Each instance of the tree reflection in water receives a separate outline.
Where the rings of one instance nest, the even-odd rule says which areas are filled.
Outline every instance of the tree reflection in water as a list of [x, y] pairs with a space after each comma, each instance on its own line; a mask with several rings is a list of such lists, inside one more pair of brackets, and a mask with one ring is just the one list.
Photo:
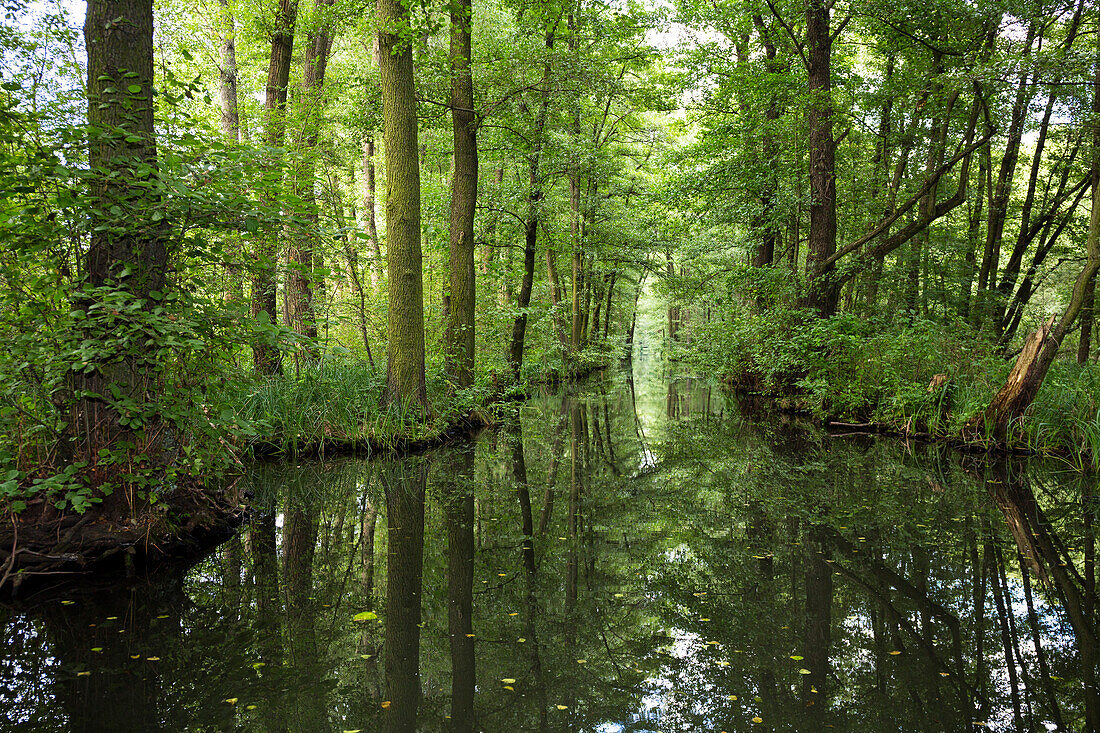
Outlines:
[[2, 611], [7, 648], [0, 660], [0, 705], [11, 712], [0, 730], [160, 729], [517, 731], [840, 730], [854, 731], [1097, 730], [1094, 484], [1037, 463], [984, 465], [940, 449], [853, 437], [828, 437], [792, 419], [728, 400], [704, 383], [648, 381], [534, 400], [471, 443], [403, 460], [344, 459], [256, 467], [257, 518], [241, 534], [181, 579], [55, 598], [45, 597]]

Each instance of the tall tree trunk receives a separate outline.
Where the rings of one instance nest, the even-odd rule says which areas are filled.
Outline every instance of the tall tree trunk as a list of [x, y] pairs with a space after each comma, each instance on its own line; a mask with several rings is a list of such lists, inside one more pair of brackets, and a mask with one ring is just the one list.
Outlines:
[[468, 0], [456, 0], [451, 6], [450, 58], [452, 79], [451, 104], [454, 142], [449, 252], [450, 266], [450, 305], [445, 344], [446, 372], [458, 388], [473, 385], [475, 348], [475, 323], [474, 222], [478, 173], [478, 158], [471, 60], [472, 3]]
[[315, 13], [321, 18], [319, 29], [308, 34], [303, 63], [302, 93], [299, 104], [302, 113], [297, 143], [298, 164], [294, 181], [297, 197], [303, 204], [302, 216], [308, 223], [306, 230], [297, 232], [291, 238], [288, 254], [286, 297], [289, 326], [305, 338], [306, 352], [311, 360], [318, 358], [317, 338], [318, 334], [314, 288], [314, 244], [312, 240], [318, 228], [318, 210], [315, 192], [316, 178], [316, 153], [322, 116], [325, 74], [332, 45], [331, 28], [325, 14], [332, 5], [333, 0], [314, 0]]
[[838, 299], [838, 285], [832, 282], [832, 267], [818, 268], [820, 264], [836, 253], [837, 220], [836, 213], [835, 158], [836, 143], [833, 134], [833, 110], [831, 96], [831, 56], [830, 5], [823, 0], [809, 0], [806, 11], [806, 25], [808, 88], [811, 96], [808, 116], [809, 134], [810, 225], [806, 271], [811, 277], [803, 305], [817, 311], [820, 316], [829, 317], [835, 313]]
[[377, 291], [383, 275], [382, 265], [383, 260], [377, 228], [376, 211], [376, 171], [374, 162], [375, 150], [375, 142], [373, 134], [367, 134], [362, 141], [362, 164], [364, 181], [362, 199], [362, 205], [364, 221], [371, 257], [370, 270], [372, 288]]
[[402, 37], [411, 21], [409, 8], [399, 0], [377, 0], [379, 63], [382, 90], [387, 189], [386, 200], [388, 295], [389, 305], [387, 331], [387, 379], [382, 401], [387, 404], [413, 402], [423, 411], [427, 411], [421, 239], [420, 180], [415, 88], [412, 51], [409, 39]]
[[1076, 358], [1078, 364], [1083, 365], [1088, 362], [1091, 351], [1091, 342], [1094, 325], [1095, 283], [1095, 274], [1086, 284], [1080, 318], [1080, 333]]
[[[219, 0], [217, 35], [220, 47], [221, 63], [219, 67], [219, 86], [220, 120], [223, 136], [230, 145], [239, 144], [241, 137], [237, 96], [238, 74], [236, 55], [236, 22], [228, 0]], [[225, 298], [227, 302], [239, 302], [244, 298], [241, 289], [242, 282], [241, 245], [236, 233], [230, 233], [228, 237], [226, 259], [226, 278]]]
[[[540, 173], [541, 155], [551, 93], [550, 84], [553, 68], [552, 57], [548, 57], [544, 67], [539, 107], [534, 117], [532, 149], [528, 158], [528, 175], [529, 183], [528, 208], [524, 223], [524, 271], [517, 303], [518, 312], [514, 319], [508, 359], [514, 378], [518, 381], [521, 370], [528, 317], [527, 310], [529, 306], [533, 281], [538, 229], [541, 218], [540, 206], [543, 198], [542, 181]], [[560, 18], [559, 16], [550, 20], [544, 41], [547, 52], [552, 51]], [[526, 106], [521, 100], [520, 107], [526, 111]]]
[[[265, 143], [274, 149], [282, 144], [285, 131], [285, 112], [298, 4], [296, 0], [280, 0], [271, 40], [271, 50], [265, 92]], [[269, 230], [257, 238], [252, 282], [251, 311], [253, 318], [262, 323], [272, 324], [278, 323], [276, 281], [276, 267], [278, 255], [278, 239], [275, 232]], [[253, 346], [254, 369], [261, 374], [282, 374], [282, 361], [278, 346], [261, 338]]]
[[[981, 267], [978, 278], [978, 310], [975, 315], [979, 325], [995, 311], [996, 305], [992, 302], [995, 295], [993, 289], [997, 280], [1001, 245], [1008, 204], [1012, 191], [1012, 184], [1033, 86], [1028, 84], [1030, 68], [1025, 62], [1019, 75], [1016, 94], [1011, 114], [1005, 150], [998, 173], [996, 184], [990, 192], [985, 244]], [[1037, 23], [1032, 22], [1028, 29], [1023, 56], [1025, 60], [1029, 57], [1036, 37]]]
[[[90, 194], [96, 205], [88, 209], [93, 219], [81, 286], [74, 298], [73, 309], [85, 313], [83, 338], [93, 345], [129, 325], [119, 313], [140, 299], [160, 296], [166, 286], [169, 253], [160, 223], [145, 216], [156, 204], [149, 186], [136, 182], [131, 172], [138, 163], [157, 168], [153, 110], [153, 11], [151, 0], [89, 0], [84, 29], [87, 60], [89, 163], [93, 177]], [[66, 457], [89, 464], [85, 470], [97, 486], [115, 481], [125, 469], [124, 464], [97, 467], [101, 450], [118, 450], [133, 441], [133, 454], [147, 454], [154, 462], [163, 458], [165, 428], [151, 423], [139, 430], [123, 423], [119, 401], [133, 401], [142, 408], [156, 399], [157, 366], [141, 346], [91, 364], [91, 372], [82, 364], [68, 374], [68, 384], [74, 396], [65, 435], [74, 442], [60, 447]], [[132, 492], [118, 488], [99, 505], [103, 514], [119, 518], [140, 508]], [[102, 295], [92, 289], [113, 288], [120, 300], [109, 309], [93, 308]], [[128, 216], [122, 223], [108, 212], [116, 206]]]

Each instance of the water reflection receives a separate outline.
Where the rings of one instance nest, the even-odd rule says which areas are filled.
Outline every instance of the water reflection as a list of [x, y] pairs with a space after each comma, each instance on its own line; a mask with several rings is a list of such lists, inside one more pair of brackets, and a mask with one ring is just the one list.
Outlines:
[[696, 381], [623, 382], [620, 386], [534, 400], [477, 441], [401, 461], [343, 460], [257, 467], [253, 480], [260, 508], [255, 522], [187, 575], [5, 608], [0, 619], [9, 643], [0, 660], [0, 730], [263, 730], [513, 731], [848, 730], [854, 731], [1097, 730], [1094, 483], [1041, 465], [985, 464], [934, 448], [815, 433], [791, 418], [769, 417]]

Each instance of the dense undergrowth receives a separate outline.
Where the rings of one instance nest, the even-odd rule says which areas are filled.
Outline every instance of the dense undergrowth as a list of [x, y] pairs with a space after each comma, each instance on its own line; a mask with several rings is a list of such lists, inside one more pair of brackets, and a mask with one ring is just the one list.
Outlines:
[[[763, 312], [743, 314], [731, 321], [718, 321], [697, 327], [690, 346], [679, 348], [679, 356], [707, 373], [723, 375], [732, 385], [784, 399], [786, 404], [828, 421], [861, 424], [892, 432], [928, 434], [938, 438], [957, 438], [972, 419], [981, 415], [1007, 377], [1013, 361], [962, 322], [945, 324], [917, 318], [903, 324], [846, 313], [822, 320], [803, 310], [774, 308]], [[1055, 362], [1027, 415], [1018, 423], [1007, 448], [1063, 455], [1081, 470], [1100, 467], [1100, 365], [1093, 361], [1081, 366], [1070, 360], [1066, 358]]]

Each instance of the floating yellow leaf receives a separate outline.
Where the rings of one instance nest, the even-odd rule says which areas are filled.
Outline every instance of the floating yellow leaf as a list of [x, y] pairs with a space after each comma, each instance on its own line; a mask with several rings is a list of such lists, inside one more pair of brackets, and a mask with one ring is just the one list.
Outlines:
[[518, 612], [510, 612], [508, 615], [511, 617], [517, 616], [518, 614]]
[[61, 603], [63, 605], [71, 605], [75, 604], [75, 601], [69, 600], [62, 600]]
[[118, 620], [119, 617], [115, 616], [110, 616], [106, 617], [106, 620]]
[[89, 671], [82, 671], [77, 673], [77, 676], [88, 676], [92, 673]]
[[253, 669], [258, 669], [264, 666], [266, 666], [266, 663], [262, 662], [256, 662], [251, 665]]
[[564, 710], [568, 709], [568, 706], [559, 704], [555, 707], [559, 710]]
[[514, 691], [514, 687], [510, 685], [506, 685], [502, 688], [510, 691]]
[[246, 710], [253, 710], [257, 708], [258, 706], [254, 704], [248, 704], [250, 705], [246, 705]]
[[941, 672], [939, 673], [941, 677], [947, 677], [951, 675], [947, 672]]
[[696, 597], [700, 597], [703, 596], [707, 594], [707, 592], [697, 592], [695, 593], [692, 594]]
[[92, 650], [90, 651], [98, 653], [103, 651], [103, 647], [94, 647], [90, 649]]
[[800, 655], [792, 655], [791, 654], [790, 659], [797, 661], [801, 661], [805, 658], [804, 657]]
[[736, 695], [730, 695], [729, 694], [728, 699], [732, 701], [736, 701], [738, 699]]
[[391, 701], [388, 700], [386, 701], [381, 702], [381, 707], [384, 709], [388, 709], [391, 705]]
[[367, 660], [371, 659], [372, 655], [368, 654], [363, 654], [359, 655], [361, 659]]
[[506, 573], [500, 572], [502, 573], [498, 573], [498, 577], [506, 577]]
[[700, 621], [703, 622], [708, 622], [712, 619], [708, 618], [707, 618], [703, 617], [705, 618], [700, 618]]
[[902, 654], [902, 652], [897, 650], [896, 650], [888, 652], [891, 655], [898, 655]]
[[720, 666], [725, 667], [729, 666], [729, 662], [724, 660], [722, 660], [718, 662], [719, 667]]
[[576, 659], [577, 663], [582, 664], [584, 664], [588, 661], [584, 659]]
[[763, 722], [763, 719], [759, 716], [755, 716], [752, 718], [752, 722], [758, 724]]
[[469, 633], [465, 635], [467, 638], [475, 638], [476, 635], [472, 633]]
[[616, 598], [623, 598], [624, 596], [624, 594], [620, 593], [615, 593], [614, 596]]
[[506, 684], [514, 684], [517, 680], [513, 678], [503, 678], [501, 681]]
[[806, 675], [810, 675], [811, 671], [807, 669], [803, 668], [802, 668], [798, 670], [799, 674]]
[[228, 698], [223, 701], [230, 704], [236, 704], [238, 700], [239, 699], [235, 697], [233, 698]]
[[134, 654], [129, 656], [132, 659], [140, 659], [141, 654]]
[[158, 615], [157, 618], [160, 619], [164, 619], [169, 618], [169, 615], [168, 614], [164, 614], [162, 615]]
[[567, 540], [568, 538], [564, 536], [559, 536], [558, 539], [561, 540]]
[[378, 618], [377, 614], [369, 611], [366, 611], [355, 614], [352, 618], [352, 620], [358, 622], [364, 622], [369, 620], [373, 620]]
[[521, 637], [517, 639], [518, 644], [519, 643], [523, 643], [527, 640], [525, 638]]
[[160, 658], [156, 656], [151, 656], [146, 658], [148, 662], [149, 661], [160, 661]]
[[816, 694], [818, 693], [818, 691], [815, 686], [811, 686], [810, 688], [810, 692]]

